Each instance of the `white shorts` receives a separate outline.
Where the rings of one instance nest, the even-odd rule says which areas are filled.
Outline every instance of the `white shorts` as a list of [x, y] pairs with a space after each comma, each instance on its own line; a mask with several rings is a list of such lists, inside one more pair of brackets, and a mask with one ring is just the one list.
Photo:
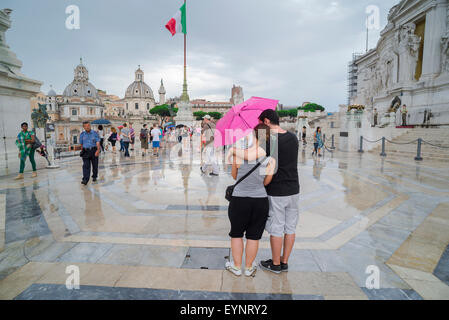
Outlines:
[[269, 216], [266, 225], [266, 230], [271, 236], [278, 237], [282, 237], [286, 234], [289, 235], [296, 234], [296, 228], [298, 223], [299, 217], [299, 194], [296, 195], [279, 197], [269, 196]]

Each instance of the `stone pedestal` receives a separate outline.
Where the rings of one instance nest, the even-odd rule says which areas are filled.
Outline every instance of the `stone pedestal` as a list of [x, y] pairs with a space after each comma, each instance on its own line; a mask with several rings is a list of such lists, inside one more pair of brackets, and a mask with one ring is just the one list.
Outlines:
[[390, 112], [390, 116], [389, 121], [390, 119], [390, 124], [388, 124], [392, 127], [395, 127], [396, 125], [396, 114], [394, 112]]
[[[37, 94], [40, 90], [42, 83], [38, 81], [27, 78], [21, 72], [22, 63], [5, 43], [5, 31], [10, 28], [11, 24], [10, 15], [12, 10], [4, 9], [0, 11], [0, 120], [0, 131], [2, 139], [0, 143], [0, 175], [5, 174], [11, 174], [18, 166], [18, 150], [15, 142], [22, 122], [28, 122], [30, 128], [32, 127], [30, 98]], [[41, 162], [37, 161], [38, 165], [41, 166]]]
[[343, 113], [343, 115], [341, 118], [340, 128], [339, 137], [338, 150], [346, 152], [349, 151], [349, 136], [350, 124], [352, 116], [350, 112], [345, 112], [339, 111]]
[[184, 125], [190, 127], [194, 127], [196, 120], [194, 116], [193, 117], [192, 106], [189, 102], [181, 101], [178, 105], [178, 111], [177, 115], [174, 119], [176, 123], [177, 127], [179, 125]]

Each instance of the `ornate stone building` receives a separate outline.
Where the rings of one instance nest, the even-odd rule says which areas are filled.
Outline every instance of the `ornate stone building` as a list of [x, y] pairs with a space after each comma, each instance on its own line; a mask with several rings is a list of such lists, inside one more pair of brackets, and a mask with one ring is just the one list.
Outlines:
[[357, 90], [355, 95], [351, 97], [350, 103], [366, 105], [369, 111], [375, 108], [382, 113], [393, 111], [401, 104], [406, 104], [409, 110], [409, 124], [422, 124], [425, 114], [432, 114], [431, 124], [449, 124], [449, 0], [402, 0], [390, 10], [388, 17], [388, 24], [381, 32], [381, 36], [376, 47], [355, 60], [354, 64], [357, 68]]
[[232, 105], [236, 105], [244, 102], [244, 98], [243, 91], [242, 87], [233, 85], [233, 87], [231, 90], [231, 99], [230, 101]]
[[125, 104], [125, 113], [128, 118], [142, 119], [149, 116], [149, 110], [155, 106], [155, 101], [152, 89], [145, 83], [144, 78], [144, 73], [139, 66], [135, 73], [135, 81], [129, 85], [126, 91], [125, 96], [123, 100]]
[[191, 101], [192, 107], [192, 111], [195, 112], [199, 111], [208, 112], [215, 112], [226, 113], [234, 105], [230, 102], [214, 102], [208, 101], [204, 99], [197, 99]]
[[31, 111], [32, 112], [36, 109], [40, 108], [39, 107], [39, 104], [46, 104], [46, 99], [47, 101], [46, 95], [42, 92], [40, 92], [38, 93], [30, 99]]
[[229, 102], [224, 102], [210, 101], [203, 99], [197, 99], [191, 101], [192, 109], [193, 112], [201, 111], [206, 112], [219, 112], [224, 114], [230, 110], [233, 106], [244, 102], [243, 90], [242, 87], [233, 85], [231, 92], [231, 97]]
[[62, 96], [57, 96], [55, 91], [51, 89], [47, 96], [47, 110], [51, 113], [57, 113], [54, 123], [56, 130], [56, 145], [75, 145], [79, 144], [79, 136], [82, 131], [82, 121], [93, 121], [104, 117], [104, 104], [95, 87], [89, 81], [88, 71], [80, 58], [80, 64], [74, 69], [74, 79], [65, 89]]
[[98, 90], [99, 95], [102, 100], [105, 107], [104, 114], [104, 118], [108, 120], [116, 120], [125, 121], [125, 105], [122, 99], [116, 95], [108, 94], [102, 90]]

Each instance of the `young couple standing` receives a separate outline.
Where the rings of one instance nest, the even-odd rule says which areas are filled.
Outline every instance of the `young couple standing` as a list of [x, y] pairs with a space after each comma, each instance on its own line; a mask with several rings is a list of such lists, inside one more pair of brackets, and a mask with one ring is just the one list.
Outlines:
[[[259, 263], [261, 268], [278, 274], [288, 271], [288, 261], [294, 246], [296, 230], [299, 216], [299, 198], [298, 151], [299, 145], [297, 137], [293, 134], [282, 129], [279, 125], [279, 118], [276, 112], [272, 110], [266, 110], [259, 117], [260, 124], [256, 128], [252, 137], [253, 143], [249, 148], [241, 149], [234, 147], [228, 155], [228, 159], [233, 163], [232, 173], [235, 180], [240, 179], [251, 173], [235, 186], [228, 210], [231, 227], [230, 237], [233, 262], [226, 262], [227, 270], [238, 276], [242, 275], [243, 237], [245, 233], [247, 241], [246, 245], [245, 276], [254, 276], [257, 268], [254, 264], [258, 249], [260, 240], [265, 229], [270, 235], [272, 258]], [[250, 173], [256, 165], [257, 169]]]

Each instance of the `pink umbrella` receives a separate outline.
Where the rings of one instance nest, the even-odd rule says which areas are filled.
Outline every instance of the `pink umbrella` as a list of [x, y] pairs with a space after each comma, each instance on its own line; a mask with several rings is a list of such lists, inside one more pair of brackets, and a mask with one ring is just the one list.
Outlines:
[[232, 107], [221, 120], [217, 122], [214, 140], [214, 145], [217, 147], [234, 144], [237, 141], [247, 136], [259, 123], [258, 118], [263, 111], [268, 109], [275, 110], [278, 104], [278, 100], [267, 99], [256, 97], [252, 97], [252, 98], [238, 105]]

